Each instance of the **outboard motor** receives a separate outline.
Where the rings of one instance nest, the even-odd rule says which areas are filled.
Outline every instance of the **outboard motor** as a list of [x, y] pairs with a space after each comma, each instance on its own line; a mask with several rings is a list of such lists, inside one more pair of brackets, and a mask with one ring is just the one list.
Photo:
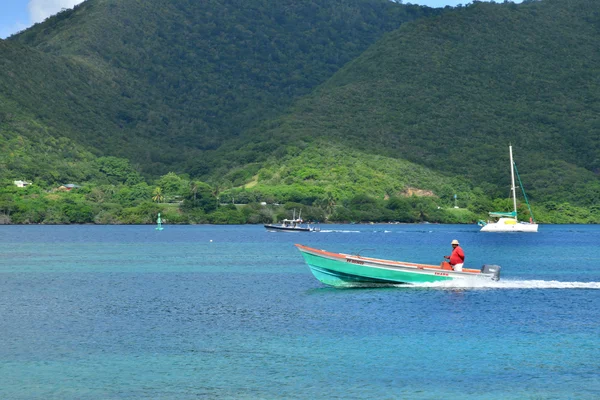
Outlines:
[[493, 280], [498, 281], [500, 278], [500, 273], [501, 267], [497, 265], [483, 265], [481, 269], [481, 273], [484, 274], [493, 274], [492, 279]]

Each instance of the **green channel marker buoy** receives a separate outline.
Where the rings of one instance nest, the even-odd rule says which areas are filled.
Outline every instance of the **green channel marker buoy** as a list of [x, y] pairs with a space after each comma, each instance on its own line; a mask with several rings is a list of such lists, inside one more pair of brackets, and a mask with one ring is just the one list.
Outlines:
[[155, 229], [159, 231], [162, 231], [163, 230], [161, 216], [160, 218], [160, 213], [158, 213], [157, 226]]

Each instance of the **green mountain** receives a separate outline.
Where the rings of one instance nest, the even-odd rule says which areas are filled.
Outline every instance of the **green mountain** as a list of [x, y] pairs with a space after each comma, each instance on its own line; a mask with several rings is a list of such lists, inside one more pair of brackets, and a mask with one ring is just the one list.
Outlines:
[[567, 201], [588, 206], [596, 203], [600, 193], [598, 175], [600, 169], [600, 56], [596, 45], [600, 40], [600, 5], [592, 0], [545, 0], [518, 5], [476, 2], [472, 5], [410, 23], [387, 35], [342, 69], [323, 85], [295, 104], [293, 112], [263, 126], [248, 137], [246, 148], [257, 154], [286, 153], [286, 146], [302, 142], [310, 143], [317, 138], [363, 152], [407, 160], [433, 169], [464, 177], [493, 197], [508, 196], [510, 174], [508, 156], [508, 143], [514, 145], [515, 159], [528, 194], [535, 201]]
[[97, 107], [89, 100], [93, 98], [108, 98], [117, 96], [118, 92], [108, 79], [95, 71], [63, 57], [51, 55], [16, 43], [0, 40], [0, 148], [0, 179], [26, 179], [52, 183], [74, 181], [86, 181], [97, 175], [97, 169], [93, 164], [97, 156], [103, 155], [101, 150], [78, 140], [74, 133], [93, 127], [96, 144], [110, 146], [120, 139], [111, 135], [114, 125], [107, 116], [118, 110], [113, 103], [107, 102], [104, 107]]
[[[189, 212], [198, 203], [195, 179], [213, 183], [210, 196], [250, 201], [291, 202], [323, 209], [336, 202], [339, 220], [473, 220], [471, 215], [434, 215], [438, 209], [451, 207], [453, 194], [459, 193], [460, 205], [479, 215], [504, 205], [509, 186], [508, 144], [512, 144], [519, 172], [528, 195], [548, 221], [600, 221], [596, 203], [600, 195], [600, 52], [600, 5], [594, 0], [526, 0], [522, 4], [475, 2], [464, 7], [435, 9], [380, 0], [244, 1], [88, 0], [0, 43], [0, 179], [32, 179], [48, 185], [69, 181], [139, 186], [139, 171], [149, 180], [164, 176], [156, 182], [164, 191], [169, 180], [178, 182], [172, 198], [188, 196]], [[414, 194], [432, 200], [425, 206], [398, 200]], [[131, 190], [120, 197], [138, 207]], [[145, 186], [134, 192], [147, 196], [151, 189]], [[368, 208], [384, 210], [370, 219]], [[172, 170], [183, 178], [163, 175]], [[153, 215], [144, 207], [145, 222]], [[367, 196], [387, 201], [375, 204]], [[66, 218], [55, 213], [51, 220]]]
[[104, 0], [89, 0], [71, 10], [67, 10], [11, 38], [0, 49], [1, 68], [7, 72], [0, 81], [0, 90], [21, 109], [28, 111], [55, 136], [67, 137], [93, 150], [97, 154], [114, 155], [130, 159], [147, 174], [155, 176], [173, 170], [184, 172], [187, 161], [201, 158], [203, 151], [214, 149], [259, 122], [280, 115], [295, 99], [308, 93], [377, 40], [403, 23], [434, 11], [428, 8], [401, 5], [384, 0], [325, 0], [268, 2], [264, 0], [217, 0], [202, 2], [187, 0], [164, 1]]

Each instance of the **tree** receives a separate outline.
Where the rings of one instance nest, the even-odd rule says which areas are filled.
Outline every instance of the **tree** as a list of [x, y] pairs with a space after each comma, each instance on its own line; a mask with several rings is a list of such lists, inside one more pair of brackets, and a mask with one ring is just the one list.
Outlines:
[[197, 197], [198, 188], [198, 184], [197, 182], [192, 180], [191, 182], [190, 180], [190, 192], [193, 197], [193, 200], [196, 201]]
[[167, 199], [174, 197], [185, 196], [188, 192], [188, 181], [179, 176], [173, 172], [169, 172], [168, 174], [164, 175], [157, 181], [157, 185], [161, 188], [163, 193]]
[[97, 162], [99, 170], [106, 175], [111, 183], [122, 183], [132, 185], [139, 183], [143, 180], [137, 172], [131, 166], [128, 160], [110, 156], [112, 157], [104, 157], [98, 158]]
[[154, 202], [159, 203], [163, 202], [164, 198], [161, 187], [159, 187], [157, 186], [154, 190], [152, 199]]
[[11, 213], [15, 207], [15, 203], [14, 198], [11, 194], [5, 193], [4, 193], [0, 195], [0, 212], [8, 216], [10, 216]]
[[219, 195], [221, 191], [221, 188], [219, 184], [217, 183], [215, 183], [212, 188], [212, 194], [216, 199], [216, 205], [217, 209], [219, 205]]
[[189, 190], [185, 195], [181, 208], [186, 211], [189, 212], [199, 208], [208, 213], [214, 211], [216, 208], [216, 200], [213, 194], [213, 188], [207, 184], [202, 182], [196, 182], [194, 190]]

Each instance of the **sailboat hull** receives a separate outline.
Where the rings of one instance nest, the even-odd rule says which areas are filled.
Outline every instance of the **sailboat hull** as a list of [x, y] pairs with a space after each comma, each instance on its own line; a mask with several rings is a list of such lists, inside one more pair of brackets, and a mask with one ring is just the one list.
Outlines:
[[513, 219], [509, 218], [501, 218], [496, 222], [490, 222], [483, 226], [480, 231], [483, 232], [538, 232], [538, 224], [522, 222], [519, 222]]

